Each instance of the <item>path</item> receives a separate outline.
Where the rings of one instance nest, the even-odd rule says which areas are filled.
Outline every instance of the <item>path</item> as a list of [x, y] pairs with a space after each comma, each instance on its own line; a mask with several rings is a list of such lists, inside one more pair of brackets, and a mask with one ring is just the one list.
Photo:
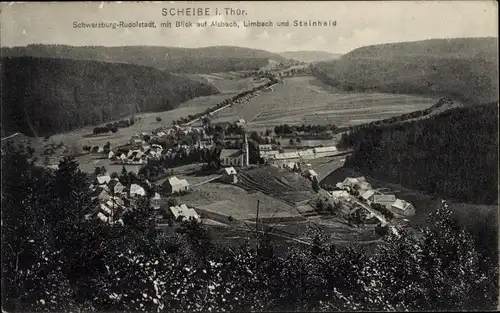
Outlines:
[[16, 136], [20, 134], [21, 133], [17, 132], [16, 133], [11, 135], [4, 138], [1, 138], [1, 141], [9, 139]]
[[195, 187], [193, 186], [198, 186], [202, 185], [206, 183], [208, 183], [212, 181], [216, 180], [222, 177], [222, 175], [220, 175], [215, 177], [214, 177], [205, 181], [199, 182], [201, 183], [194, 184], [191, 186]]

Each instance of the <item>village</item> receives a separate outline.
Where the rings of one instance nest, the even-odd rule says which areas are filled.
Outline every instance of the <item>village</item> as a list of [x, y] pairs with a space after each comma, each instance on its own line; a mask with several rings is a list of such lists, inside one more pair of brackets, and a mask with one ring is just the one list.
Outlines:
[[[226, 213], [233, 210], [229, 201], [220, 197], [204, 199], [204, 203], [194, 199], [199, 192], [206, 192], [212, 188], [229, 188], [233, 186], [245, 189], [250, 192], [261, 191], [265, 197], [273, 197], [283, 201], [299, 211], [308, 205], [316, 214], [341, 216], [353, 226], [376, 224], [376, 232], [384, 234], [389, 230], [393, 234], [398, 235], [397, 226], [408, 222], [407, 217], [416, 214], [412, 204], [397, 198], [392, 194], [373, 188], [364, 177], [348, 178], [334, 186], [320, 186], [320, 176], [315, 169], [315, 162], [346, 156], [350, 151], [339, 150], [334, 146], [283, 148], [279, 145], [278, 136], [270, 131], [263, 138], [257, 139], [255, 132], [249, 136], [245, 128], [245, 121], [240, 119], [232, 124], [195, 126], [175, 124], [171, 127], [161, 127], [150, 133], [133, 134], [127, 145], [112, 147], [110, 143], [102, 147], [92, 147], [89, 153], [99, 158], [108, 159], [111, 164], [123, 165], [121, 173], [108, 173], [104, 167], [96, 168], [94, 183], [90, 186], [96, 205], [96, 211], [86, 217], [112, 224], [123, 223], [122, 215], [133, 205], [150, 198], [150, 205], [157, 213], [158, 224], [163, 225], [178, 221], [190, 221], [214, 223], [225, 223], [229, 220], [245, 220], [245, 214]], [[297, 195], [306, 192], [299, 187], [295, 190], [291, 186], [281, 195], [272, 195], [279, 189], [275, 179], [285, 180], [285, 175], [292, 175], [293, 180], [299, 180], [308, 192], [304, 197], [295, 199]], [[142, 166], [137, 173], [126, 171], [125, 166], [130, 164]], [[203, 167], [195, 166], [194, 173], [188, 174], [179, 169], [203, 163]], [[261, 183], [252, 182], [257, 171], [261, 177]], [[254, 207], [241, 207], [241, 211], [254, 212]], [[286, 197], [285, 193], [295, 193], [294, 198]], [[194, 175], [200, 175], [204, 180], [196, 179]], [[307, 218], [307, 214], [301, 213], [301, 219]], [[256, 139], [266, 143], [256, 143]]]
[[[109, 224], [123, 224], [124, 213], [148, 199], [151, 208], [155, 210], [158, 225], [170, 225], [174, 222], [189, 220], [211, 224], [228, 225], [253, 219], [260, 207], [259, 217], [272, 223], [285, 220], [295, 222], [306, 221], [317, 216], [334, 216], [348, 222], [351, 227], [376, 224], [376, 232], [398, 234], [396, 225], [407, 224], [406, 217], [416, 214], [413, 205], [379, 189], [373, 189], [364, 177], [348, 178], [334, 186], [321, 186], [320, 181], [341, 165], [352, 151], [337, 148], [332, 137], [340, 131], [333, 125], [276, 125], [271, 129], [259, 132], [249, 129], [245, 120], [240, 118], [231, 122], [213, 122], [219, 112], [236, 104], [248, 102], [262, 92], [274, 92], [273, 85], [283, 82], [282, 78], [286, 73], [259, 72], [251, 74], [257, 78], [267, 77], [268, 82], [224, 100], [198, 114], [193, 114], [173, 121], [171, 126], [163, 125], [161, 117], [156, 117], [156, 122], [162, 125], [150, 131], [133, 133], [126, 142], [115, 146], [111, 141], [98, 145], [82, 145], [83, 155], [89, 157], [96, 170], [92, 173], [93, 183], [90, 187], [96, 210], [85, 218]], [[136, 118], [132, 118], [94, 128], [93, 137], [109, 132], [116, 133], [120, 127], [128, 127], [136, 122]], [[50, 151], [62, 147], [67, 152], [68, 148], [62, 143], [45, 149]], [[48, 162], [46, 157], [45, 166], [57, 170], [57, 162]], [[314, 144], [300, 144], [303, 139]]]

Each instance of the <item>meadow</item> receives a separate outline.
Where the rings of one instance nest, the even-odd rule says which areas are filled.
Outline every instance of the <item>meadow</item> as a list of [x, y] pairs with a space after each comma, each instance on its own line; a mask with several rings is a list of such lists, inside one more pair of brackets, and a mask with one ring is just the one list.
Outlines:
[[216, 115], [212, 122], [232, 122], [241, 118], [247, 121], [249, 129], [260, 131], [273, 127], [278, 124], [334, 124], [338, 126], [354, 125], [391, 117], [410, 112], [427, 108], [436, 103], [436, 99], [419, 96], [370, 92], [351, 92], [342, 90], [326, 85], [313, 76], [301, 76], [297, 77], [285, 78], [284, 82], [273, 87], [274, 91], [261, 92], [260, 95], [247, 102], [241, 103], [222, 111]]

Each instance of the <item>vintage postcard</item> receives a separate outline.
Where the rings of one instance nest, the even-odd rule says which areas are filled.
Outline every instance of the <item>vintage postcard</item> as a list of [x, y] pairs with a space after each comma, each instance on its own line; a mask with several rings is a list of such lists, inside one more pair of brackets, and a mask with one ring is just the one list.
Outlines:
[[226, 1], [102, 2], [0, 3], [2, 267], [2, 312], [147, 312], [442, 311], [496, 310], [498, 306], [498, 85], [498, 1]]

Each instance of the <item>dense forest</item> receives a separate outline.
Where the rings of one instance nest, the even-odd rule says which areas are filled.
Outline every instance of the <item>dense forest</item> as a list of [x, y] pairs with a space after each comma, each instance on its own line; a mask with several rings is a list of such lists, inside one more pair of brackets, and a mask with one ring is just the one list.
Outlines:
[[115, 47], [93, 46], [76, 46], [33, 44], [28, 46], [18, 47], [6, 47], [1, 49], [1, 55], [14, 57], [25, 56], [59, 58], [79, 60], [88, 60], [124, 63], [152, 67], [170, 72], [181, 73], [207, 73], [246, 70], [256, 70], [267, 65], [270, 59], [281, 62], [286, 62], [285, 58], [277, 54], [261, 50], [239, 47], [223, 46], [196, 48], [163, 47], [155, 46], [129, 46]]
[[331, 85], [341, 86], [348, 90], [367, 90], [407, 94], [420, 94], [434, 97], [447, 96], [465, 103], [486, 103], [496, 101], [498, 96], [498, 55], [497, 48], [498, 42], [496, 38], [466, 38], [462, 39], [437, 39], [422, 41], [378, 45], [362, 47], [343, 55], [341, 59], [313, 64], [311, 68], [315, 76]]
[[19, 58], [5, 58], [1, 59], [2, 75], [2, 129], [7, 132], [12, 131], [19, 131], [27, 134], [40, 136], [113, 120], [135, 113], [149, 111], [162, 111], [174, 109], [182, 102], [195, 97], [214, 94], [218, 92], [214, 87], [206, 83], [193, 81], [183, 77], [152, 68], [126, 64], [60, 59], [23, 57]]
[[381, 179], [463, 202], [481, 204], [489, 204], [498, 203], [498, 103], [451, 109], [425, 119], [415, 120], [397, 124], [367, 125], [363, 127], [357, 127], [349, 133], [342, 136], [340, 147], [354, 147], [354, 154], [347, 158], [345, 166], [355, 168]]
[[88, 188], [90, 181], [71, 158], [62, 159], [56, 171], [36, 167], [22, 151], [6, 144], [2, 150], [2, 309], [9, 312], [93, 312], [108, 311], [131, 312], [288, 311], [362, 311], [495, 310], [497, 301], [497, 259], [485, 257], [482, 251], [475, 246], [473, 236], [457, 226], [449, 209], [445, 205], [429, 217], [429, 226], [417, 232], [403, 231], [400, 238], [389, 239], [371, 253], [355, 245], [344, 247], [327, 244], [326, 235], [321, 228], [309, 228], [307, 236], [314, 239], [310, 247], [287, 242], [288, 252], [279, 251], [270, 236], [249, 232], [252, 240], [235, 247], [215, 244], [211, 238], [212, 231], [208, 226], [188, 223], [173, 225], [168, 232], [156, 228], [153, 210], [149, 207], [147, 197], [133, 206], [123, 218], [124, 224], [110, 225], [83, 218], [94, 209]]

